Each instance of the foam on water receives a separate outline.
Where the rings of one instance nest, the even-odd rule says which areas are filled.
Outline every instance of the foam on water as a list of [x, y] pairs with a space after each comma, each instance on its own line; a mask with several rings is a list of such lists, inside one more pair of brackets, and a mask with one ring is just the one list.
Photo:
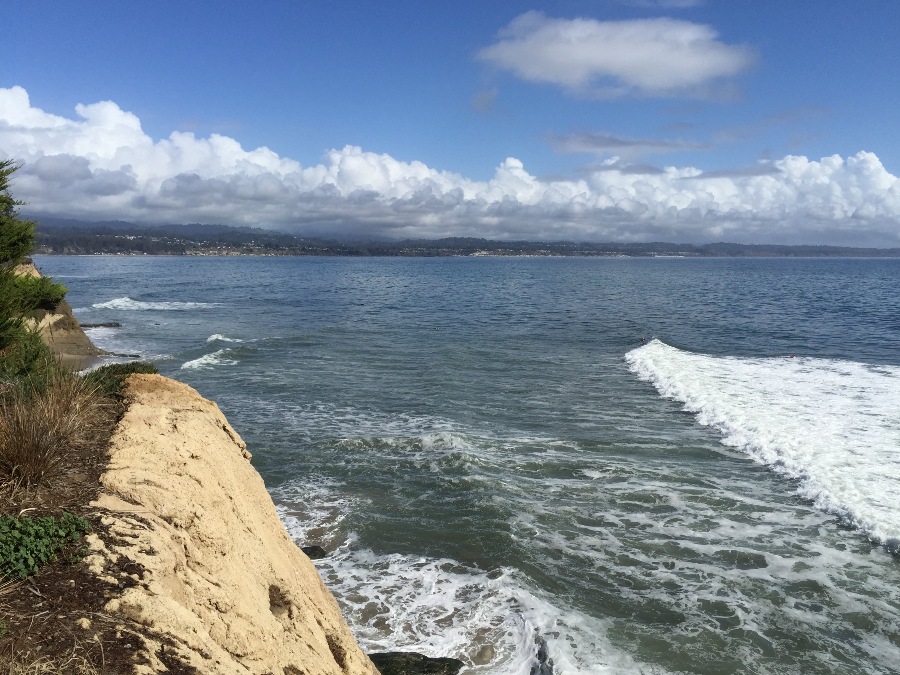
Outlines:
[[286, 524], [293, 539], [300, 545], [314, 544], [333, 550], [342, 546], [350, 535], [341, 528], [347, 514], [361, 507], [362, 501], [360, 497], [342, 494], [336, 483], [320, 476], [315, 476], [312, 480], [304, 482], [291, 482], [271, 491], [279, 517]]
[[220, 334], [213, 334], [208, 337], [206, 341], [207, 343], [218, 342], [222, 342], [239, 343], [244, 341], [236, 338], [230, 338], [224, 335]]
[[107, 327], [90, 327], [83, 330], [93, 344], [111, 354], [102, 358], [97, 367], [109, 363], [115, 363], [126, 362], [138, 358], [154, 362], [163, 362], [172, 358], [169, 354], [149, 351], [143, 347], [139, 339], [119, 328]]
[[109, 327], [91, 327], [83, 329], [85, 333], [94, 344], [107, 351], [118, 352], [124, 351], [128, 347], [121, 343], [119, 339], [120, 335], [120, 329]]
[[[890, 631], [859, 631], [860, 624], [896, 627], [897, 599], [884, 554], [858, 539], [847, 547], [823, 513], [771, 491], [772, 479], [750, 480], [734, 461], [716, 476], [691, 477], [691, 466], [679, 467], [670, 461], [650, 462], [640, 467], [619, 466], [591, 467], [570, 479], [518, 480], [517, 492], [507, 491], [500, 496], [512, 514], [513, 538], [532, 551], [542, 570], [553, 578], [591, 579], [581, 593], [585, 607], [611, 609], [615, 615], [633, 618], [615, 623], [606, 634], [620, 649], [656, 639], [662, 633], [682, 664], [693, 663], [698, 669], [687, 672], [734, 672], [741, 662], [748, 664], [747, 672], [859, 672], [846, 667], [847, 654], [873, 659], [867, 672], [884, 672], [896, 651]], [[791, 653], [792, 645], [807, 641], [806, 653]], [[820, 671], [811, 666], [829, 663], [829, 667]], [[720, 670], [705, 670], [715, 666], [718, 652]], [[540, 488], [541, 499], [530, 498]]]
[[226, 357], [233, 351], [228, 349], [221, 349], [186, 362], [182, 364], [181, 369], [191, 370], [195, 369], [212, 368], [218, 366], [228, 366], [237, 365], [239, 361]]
[[118, 298], [104, 302], [92, 304], [92, 308], [97, 309], [110, 309], [130, 311], [145, 311], [150, 310], [165, 311], [192, 310], [219, 306], [217, 303], [193, 302], [178, 302], [174, 301], [166, 302], [152, 302], [138, 301], [126, 296], [127, 297]]
[[682, 402], [701, 424], [713, 426], [724, 434], [723, 443], [741, 449], [757, 461], [800, 481], [799, 493], [821, 509], [841, 516], [893, 551], [900, 547], [900, 510], [897, 506], [900, 478], [900, 367], [871, 365], [835, 360], [804, 358], [752, 358], [716, 357], [686, 352], [656, 340], [625, 355], [633, 372], [656, 387], [661, 395]]
[[647, 669], [616, 648], [605, 638], [606, 623], [578, 611], [559, 607], [535, 592], [523, 574], [510, 568], [483, 569], [451, 560], [391, 553], [380, 555], [357, 546], [359, 540], [351, 533], [341, 532], [345, 514], [361, 506], [356, 497], [341, 496], [337, 485], [317, 480], [314, 485], [292, 483], [273, 491], [279, 514], [291, 536], [300, 545], [317, 543], [331, 550], [329, 557], [315, 562], [320, 574], [341, 605], [346, 619], [363, 649], [370, 652], [395, 650], [416, 651], [431, 656], [452, 656], [464, 660], [469, 673], [529, 675], [536, 663], [537, 637], [546, 641], [556, 675], [580, 673], [663, 673], [659, 668]]

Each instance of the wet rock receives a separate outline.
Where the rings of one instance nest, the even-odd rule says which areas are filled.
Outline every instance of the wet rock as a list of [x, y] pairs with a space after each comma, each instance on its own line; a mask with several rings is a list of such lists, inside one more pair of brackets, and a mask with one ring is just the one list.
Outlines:
[[493, 645], [487, 644], [489, 645], [482, 645], [477, 651], [472, 660], [474, 665], [485, 665], [491, 662], [494, 658], [496, 654], [496, 651]]
[[82, 328], [117, 328], [122, 327], [122, 324], [118, 322], [101, 322], [97, 323], [82, 323], [80, 324]]
[[302, 546], [301, 549], [303, 553], [307, 555], [311, 560], [320, 559], [327, 557], [328, 553], [323, 547], [316, 545], [311, 545], [309, 546]]
[[433, 658], [412, 652], [388, 652], [382, 653], [369, 654], [369, 657], [382, 675], [457, 675], [465, 665], [461, 660], [447, 657]]
[[530, 671], [530, 675], [553, 675], [554, 673], [552, 660], [549, 656], [546, 640], [540, 636], [536, 636], [535, 641], [537, 645], [537, 651], [535, 657], [535, 661]]

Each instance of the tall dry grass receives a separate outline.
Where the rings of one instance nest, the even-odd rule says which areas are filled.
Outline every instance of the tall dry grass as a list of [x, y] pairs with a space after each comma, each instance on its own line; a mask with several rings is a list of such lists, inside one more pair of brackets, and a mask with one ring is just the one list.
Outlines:
[[36, 386], [22, 380], [0, 395], [0, 483], [27, 488], [52, 478], [60, 472], [71, 453], [85, 450], [95, 443], [98, 432], [113, 414], [109, 400], [98, 391], [96, 385], [73, 373], [60, 370]]

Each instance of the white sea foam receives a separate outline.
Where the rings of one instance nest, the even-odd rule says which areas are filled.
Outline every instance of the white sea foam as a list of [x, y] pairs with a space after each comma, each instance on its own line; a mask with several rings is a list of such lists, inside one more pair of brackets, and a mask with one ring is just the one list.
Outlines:
[[381, 555], [357, 547], [357, 539], [350, 533], [340, 534], [345, 513], [361, 506], [356, 498], [341, 495], [337, 486], [318, 479], [303, 485], [287, 485], [273, 491], [279, 514], [292, 538], [299, 544], [318, 543], [332, 551], [328, 557], [315, 562], [324, 581], [337, 598], [356, 637], [365, 651], [406, 650], [433, 656], [451, 656], [465, 660], [471, 673], [514, 675], [529, 675], [535, 662], [537, 635], [546, 640], [557, 675], [580, 673], [649, 673], [605, 639], [607, 624], [573, 609], [561, 609], [529, 589], [528, 580], [509, 567], [487, 571], [448, 560], [392, 553]]
[[224, 335], [220, 334], [213, 334], [207, 338], [206, 343], [220, 342], [239, 343], [244, 341], [236, 338], [230, 338]]
[[367, 651], [412, 650], [431, 656], [452, 656], [463, 659], [475, 672], [517, 675], [528, 675], [535, 663], [536, 636], [545, 638], [557, 675], [577, 673], [638, 673], [641, 668], [607, 641], [605, 623], [573, 609], [562, 609], [535, 594], [521, 574], [507, 567], [486, 571], [460, 565], [457, 561], [397, 554], [377, 555], [367, 550], [338, 551], [318, 564], [323, 580], [336, 595], [361, 646]]
[[330, 550], [335, 549], [344, 543], [347, 537], [340, 529], [347, 513], [360, 507], [360, 498], [342, 494], [335, 484], [320, 476], [316, 476], [307, 481], [299, 482], [293, 481], [272, 491], [272, 496], [279, 516], [286, 526], [293, 539], [300, 545], [316, 544]]
[[404, 412], [390, 413], [350, 406], [341, 406], [315, 401], [280, 400], [275, 404], [268, 400], [249, 398], [241, 403], [258, 420], [276, 419], [283, 428], [289, 429], [294, 438], [310, 441], [314, 438], [329, 438], [347, 448], [364, 448], [369, 455], [381, 453], [395, 458], [399, 452], [405, 457], [428, 462], [441, 461], [448, 457], [467, 459], [475, 463], [494, 463], [500, 457], [520, 452], [523, 446], [533, 446], [548, 454], [559, 448], [572, 448], [571, 442], [504, 429], [502, 435], [485, 428], [477, 429], [463, 426], [452, 420], [436, 416], [420, 415]]
[[218, 306], [218, 303], [192, 302], [147, 302], [134, 300], [127, 296], [100, 303], [93, 304], [91, 308], [100, 309], [110, 309], [132, 311], [144, 311], [148, 310], [167, 311], [189, 310], [206, 308]]
[[89, 327], [83, 329], [85, 333], [95, 345], [108, 351], [118, 352], [123, 351], [123, 347], [118, 341], [120, 330], [116, 328], [99, 326], [97, 327]]
[[900, 367], [874, 366], [854, 362], [807, 358], [751, 358], [717, 357], [685, 352], [656, 340], [625, 355], [630, 367], [641, 378], [652, 383], [663, 396], [682, 402], [701, 424], [712, 426], [724, 434], [723, 443], [743, 450], [756, 460], [800, 481], [799, 494], [813, 501], [818, 508], [842, 515], [874, 539], [893, 549], [900, 545], [900, 510], [897, 506], [900, 483]]
[[232, 351], [228, 349], [223, 349], [205, 355], [195, 359], [185, 362], [180, 369], [192, 369], [211, 368], [217, 366], [226, 366], [235, 365], [239, 362], [226, 356]]

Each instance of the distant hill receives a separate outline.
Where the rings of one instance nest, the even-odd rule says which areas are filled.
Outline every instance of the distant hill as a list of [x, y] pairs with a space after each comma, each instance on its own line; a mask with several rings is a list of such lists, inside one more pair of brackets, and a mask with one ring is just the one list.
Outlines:
[[461, 237], [394, 241], [343, 241], [300, 237], [286, 233], [249, 227], [234, 227], [216, 224], [174, 224], [150, 226], [120, 221], [96, 222], [57, 218], [39, 218], [36, 233], [36, 253], [66, 255], [80, 254], [211, 255], [348, 256], [473, 256], [486, 255], [509, 256], [627, 256], [642, 257], [665, 256], [706, 257], [900, 257], [900, 248], [888, 249], [801, 245], [755, 245], [731, 243], [681, 244], [662, 242], [636, 243], [613, 243], [505, 241]]

